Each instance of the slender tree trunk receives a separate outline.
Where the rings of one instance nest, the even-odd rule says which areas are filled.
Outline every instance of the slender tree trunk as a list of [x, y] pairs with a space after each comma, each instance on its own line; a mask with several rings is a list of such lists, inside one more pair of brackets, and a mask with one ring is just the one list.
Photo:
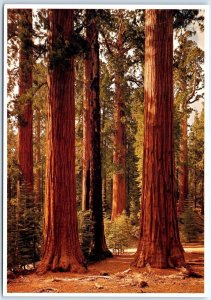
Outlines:
[[35, 159], [37, 168], [36, 172], [35, 183], [35, 193], [36, 191], [35, 199], [36, 203], [40, 208], [41, 202], [41, 168], [40, 164], [41, 160], [41, 156], [40, 147], [41, 147], [40, 142], [41, 142], [40, 137], [40, 116], [40, 112], [41, 111], [37, 110], [36, 115], [36, 154]]
[[123, 37], [124, 29], [123, 24], [121, 21], [119, 30], [117, 43], [118, 47], [118, 69], [116, 70], [115, 81], [114, 111], [114, 131], [113, 148], [114, 146], [113, 155], [114, 172], [113, 175], [113, 191], [112, 208], [112, 212], [111, 219], [113, 220], [126, 209], [126, 156], [125, 133], [125, 102], [124, 91], [123, 87], [124, 73], [123, 64], [121, 64], [121, 60], [124, 60], [124, 50], [123, 46], [124, 44]]
[[180, 148], [180, 159], [179, 178], [179, 211], [180, 213], [184, 211], [185, 201], [187, 200], [188, 194], [188, 150], [187, 121], [187, 109], [186, 104], [184, 108], [183, 106], [183, 112], [181, 128], [182, 130], [182, 136]]
[[108, 249], [106, 244], [104, 232], [103, 216], [102, 205], [102, 187], [101, 164], [100, 122], [100, 110], [99, 87], [100, 72], [99, 67], [99, 54], [98, 31], [96, 26], [95, 19], [91, 17], [94, 11], [90, 9], [89, 14], [90, 24], [87, 29], [90, 30], [89, 36], [91, 37], [89, 47], [90, 45], [90, 65], [93, 67], [90, 71], [90, 101], [90, 168], [90, 200], [89, 205], [91, 212], [91, 216], [93, 223], [93, 239], [91, 243], [90, 258], [94, 260], [98, 260], [102, 259], [106, 257], [111, 257], [112, 255]]
[[[90, 99], [91, 95], [90, 86], [90, 79], [91, 81], [90, 75], [92, 71], [91, 59], [90, 57], [91, 53], [89, 50], [84, 61], [84, 88], [83, 111], [83, 164], [82, 187], [82, 211], [88, 210], [89, 208], [89, 203], [90, 183]], [[89, 45], [91, 45], [92, 37], [92, 33], [90, 29], [90, 23], [87, 27], [86, 34], [86, 39]]]
[[44, 241], [43, 256], [38, 271], [43, 272], [47, 270], [58, 271], [79, 271], [83, 270], [84, 258], [80, 246], [79, 241], [77, 221], [76, 202], [75, 154], [75, 114], [74, 91], [74, 64], [73, 57], [63, 57], [63, 61], [57, 61], [56, 58], [60, 49], [56, 48], [58, 42], [58, 38], [71, 43], [71, 39], [73, 32], [73, 10], [58, 9], [49, 10], [49, 20], [50, 24], [49, 37], [49, 41], [55, 57], [51, 57], [48, 78], [49, 89], [48, 104], [47, 148], [46, 159], [46, 183], [44, 213]]
[[[33, 189], [33, 147], [32, 124], [32, 103], [31, 99], [27, 99], [26, 103], [20, 106], [21, 111], [19, 116], [18, 137], [18, 157], [20, 170], [22, 175], [21, 184], [24, 183], [31, 192]], [[32, 9], [21, 10], [20, 17], [21, 21], [20, 32], [21, 38], [19, 56], [19, 96], [22, 97], [32, 88]]]
[[164, 268], [185, 265], [184, 252], [180, 241], [177, 221], [175, 196], [174, 189], [174, 155], [173, 132], [173, 72], [172, 68], [173, 60], [173, 20], [171, 10], [146, 10], [145, 15], [145, 52], [144, 97], [144, 148], [142, 200], [141, 207], [140, 232], [140, 238], [133, 265], [143, 267], [147, 264], [159, 268]]

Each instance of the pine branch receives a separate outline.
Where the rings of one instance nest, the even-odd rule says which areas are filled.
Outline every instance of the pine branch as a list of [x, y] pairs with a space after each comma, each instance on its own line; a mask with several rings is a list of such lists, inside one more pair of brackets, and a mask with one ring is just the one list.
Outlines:
[[111, 47], [115, 47], [114, 46], [111, 42], [112, 41], [108, 41], [108, 39], [104, 33], [105, 32], [101, 31], [102, 36], [104, 40], [106, 47], [108, 51], [112, 56], [113, 52], [111, 48]]
[[192, 104], [196, 102], [201, 98], [204, 96], [200, 95], [197, 95], [195, 99], [191, 101], [188, 102], [188, 104]]

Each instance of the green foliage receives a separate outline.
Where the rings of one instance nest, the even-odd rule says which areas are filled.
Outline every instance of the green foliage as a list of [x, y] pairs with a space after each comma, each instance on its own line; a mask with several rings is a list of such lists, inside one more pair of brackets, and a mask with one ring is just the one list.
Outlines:
[[130, 212], [130, 220], [132, 225], [139, 225], [140, 213], [140, 198], [138, 199], [139, 201], [137, 201], [133, 199], [131, 199], [130, 204], [129, 210]]
[[107, 242], [109, 248], [114, 250], [115, 252], [115, 249], [119, 250], [123, 250], [129, 246], [132, 237], [131, 236], [131, 223], [129, 217], [124, 213], [122, 213], [122, 214], [116, 217], [114, 221], [108, 220], [110, 219], [105, 219], [104, 223], [105, 229], [106, 242]]
[[17, 131], [14, 125], [14, 120], [10, 119], [8, 119], [7, 132], [8, 136], [7, 143], [7, 188], [8, 198], [15, 198], [16, 196], [16, 185], [18, 180], [20, 176], [20, 172], [18, 163], [17, 152], [17, 140], [18, 138]]
[[53, 69], [59, 66], [63, 68], [65, 71], [69, 64], [70, 60], [69, 59], [74, 56], [84, 53], [88, 50], [88, 48], [86, 40], [79, 34], [75, 32], [72, 34], [71, 39], [68, 40], [64, 39], [63, 33], [61, 31], [57, 38], [53, 43], [51, 46], [51, 50], [49, 52], [49, 57], [48, 55], [49, 63], [49, 69]]
[[[201, 98], [203, 98], [203, 92], [201, 92], [204, 86], [204, 74], [202, 66], [204, 62], [204, 51], [198, 47], [196, 42], [191, 39], [193, 32], [191, 31], [186, 31], [178, 37], [179, 44], [174, 53], [174, 82], [175, 100], [178, 105], [185, 111], [189, 108], [188, 104], [189, 105], [197, 101]], [[187, 112], [191, 113], [192, 109]]]
[[41, 248], [42, 227], [42, 223], [40, 211], [38, 206], [34, 202], [34, 195], [28, 191], [26, 185], [22, 184], [17, 194], [17, 198], [8, 199], [8, 268], [11, 269], [23, 267], [25, 268], [26, 265], [34, 263], [39, 260], [40, 256]]
[[133, 93], [131, 96], [131, 119], [133, 119], [136, 124], [136, 130], [134, 133], [134, 148], [135, 154], [137, 158], [135, 162], [137, 167], [138, 172], [138, 176], [137, 180], [139, 185], [140, 190], [142, 188], [141, 183], [142, 185], [142, 178], [143, 158], [143, 153], [144, 133], [144, 115], [143, 94], [143, 89], [138, 89], [133, 91]]
[[88, 258], [90, 253], [90, 244], [93, 239], [93, 222], [91, 219], [91, 211], [89, 210], [85, 211], [79, 211], [78, 214], [78, 222], [79, 238], [81, 246], [81, 248], [85, 257]]
[[204, 17], [199, 14], [199, 10], [189, 9], [183, 9], [181, 10], [175, 10], [173, 11], [174, 19], [174, 29], [181, 29], [179, 30], [186, 28], [191, 22], [194, 23], [198, 23], [202, 31], [204, 27], [203, 20], [204, 22]]
[[189, 139], [188, 149], [189, 147], [189, 171], [190, 169], [189, 176], [190, 180], [189, 181], [189, 192], [190, 196], [194, 199], [195, 208], [200, 209], [201, 213], [204, 214], [204, 109], [203, 107], [201, 114], [196, 113], [194, 121], [190, 128]]
[[[175, 100], [174, 105], [174, 134], [175, 156], [177, 174], [179, 174], [179, 168], [184, 162], [180, 161], [181, 159], [181, 152], [180, 150], [181, 142], [184, 138], [182, 134], [182, 118], [187, 115], [188, 119], [193, 112], [193, 103], [203, 100], [204, 95], [203, 91], [204, 87], [204, 73], [203, 68], [204, 58], [204, 54], [203, 50], [198, 47], [196, 42], [191, 39], [194, 34], [194, 32], [190, 30], [183, 30], [178, 37], [178, 46], [174, 52], [174, 96]], [[189, 159], [189, 170], [193, 173], [194, 168], [193, 158]], [[190, 141], [194, 137], [188, 136], [189, 142], [188, 149], [190, 145], [193, 150]], [[193, 185], [194, 180], [194, 176], [191, 176], [190, 185], [194, 186]], [[189, 151], [188, 155], [194, 156]], [[191, 196], [195, 197], [192, 192]], [[198, 155], [201, 157], [202, 153]], [[200, 178], [197, 179], [200, 181]]]
[[202, 235], [203, 231], [203, 222], [197, 217], [197, 213], [194, 211], [192, 207], [189, 207], [185, 209], [185, 210], [181, 215], [179, 221], [180, 236], [182, 241], [185, 242], [193, 242], [197, 241], [201, 233]]

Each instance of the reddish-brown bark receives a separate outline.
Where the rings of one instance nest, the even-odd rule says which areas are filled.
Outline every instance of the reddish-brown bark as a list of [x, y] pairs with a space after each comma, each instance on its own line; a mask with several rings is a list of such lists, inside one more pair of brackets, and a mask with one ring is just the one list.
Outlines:
[[184, 256], [184, 252], [180, 241], [177, 220], [175, 195], [174, 190], [174, 155], [173, 132], [173, 72], [172, 68], [173, 58], [173, 24], [172, 11], [168, 10], [146, 10], [145, 15], [145, 52], [144, 85], [144, 150], [143, 173], [141, 208], [140, 231], [140, 238], [137, 250], [133, 264], [139, 267], [144, 267], [147, 263], [153, 267], [162, 268], [181, 266], [185, 264]]
[[115, 76], [115, 84], [114, 107], [114, 129], [113, 148], [114, 146], [113, 155], [114, 172], [113, 175], [113, 189], [112, 208], [112, 212], [111, 219], [113, 220], [126, 209], [126, 174], [125, 170], [126, 164], [126, 157], [125, 134], [125, 98], [123, 86], [124, 76], [124, 71], [123, 64], [121, 65], [121, 61], [125, 59], [124, 54], [124, 42], [123, 38], [124, 30], [123, 20], [120, 20], [120, 24], [117, 41], [117, 60], [118, 64]]
[[[18, 157], [20, 170], [22, 175], [21, 184], [25, 184], [31, 192], [33, 189], [33, 147], [32, 124], [32, 103], [31, 99], [27, 99], [24, 104], [20, 105], [19, 121], [18, 132]], [[32, 49], [31, 45], [32, 41], [32, 10], [28, 9], [24, 10], [21, 10], [20, 17], [20, 29], [21, 37], [19, 55], [19, 95], [22, 99], [26, 94], [32, 87]]]
[[104, 232], [103, 216], [102, 205], [102, 187], [101, 164], [100, 135], [100, 113], [99, 84], [100, 74], [99, 53], [98, 32], [96, 24], [96, 19], [92, 17], [95, 11], [91, 10], [87, 12], [87, 18], [89, 21], [89, 25], [87, 28], [89, 38], [88, 42], [89, 42], [90, 53], [89, 55], [90, 65], [89, 74], [87, 74], [88, 78], [90, 94], [90, 186], [89, 203], [89, 207], [91, 211], [91, 218], [93, 222], [93, 240], [91, 241], [90, 258], [94, 260], [98, 260], [102, 259], [106, 257], [111, 257], [112, 255], [108, 249], [106, 244]]
[[[47, 270], [60, 271], [79, 271], [83, 270], [84, 258], [80, 246], [79, 241], [77, 221], [76, 202], [75, 156], [75, 114], [74, 91], [74, 65], [73, 56], [65, 58], [50, 70], [49, 68], [48, 81], [49, 86], [48, 107], [47, 146], [46, 161], [46, 183], [44, 213], [44, 243], [42, 260], [38, 269], [41, 273]], [[51, 49], [55, 50], [59, 36], [65, 40], [71, 42], [71, 38], [73, 31], [73, 10], [57, 9], [59, 10], [49, 10], [49, 20], [50, 24], [49, 39]]]

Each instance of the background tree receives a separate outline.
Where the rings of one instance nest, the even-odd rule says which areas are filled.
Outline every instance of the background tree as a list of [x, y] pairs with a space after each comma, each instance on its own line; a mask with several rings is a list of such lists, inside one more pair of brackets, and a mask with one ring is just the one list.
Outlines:
[[143, 41], [143, 33], [142, 28], [140, 25], [142, 21], [142, 16], [141, 11], [129, 12], [126, 10], [117, 10], [111, 12], [111, 24], [107, 25], [110, 32], [112, 29], [113, 38], [111, 38], [105, 28], [103, 28], [102, 33], [107, 50], [107, 55], [113, 78], [114, 88], [114, 118], [113, 141], [113, 185], [112, 208], [111, 218], [114, 220], [116, 216], [126, 210], [126, 151], [127, 153], [126, 144], [126, 125], [127, 121], [126, 108], [126, 101], [129, 97], [127, 80], [133, 80], [137, 76], [132, 77], [130, 68], [136, 63], [141, 61], [141, 52], [143, 48], [138, 43], [138, 41]]
[[88, 23], [87, 32], [87, 40], [89, 48], [87, 60], [85, 66], [85, 83], [86, 83], [85, 87], [87, 90], [86, 96], [88, 97], [87, 102], [87, 107], [88, 117], [84, 120], [88, 122], [87, 129], [90, 130], [90, 137], [87, 137], [90, 144], [88, 144], [90, 157], [90, 177], [89, 182], [90, 186], [89, 195], [89, 206], [91, 214], [91, 218], [93, 223], [93, 236], [90, 247], [90, 259], [97, 260], [107, 257], [111, 257], [112, 255], [108, 249], [105, 241], [103, 220], [102, 201], [102, 185], [101, 162], [101, 153], [100, 130], [100, 88], [100, 67], [99, 54], [98, 31], [96, 21], [96, 10], [86, 10], [86, 20]]
[[112, 188], [113, 168], [112, 164], [113, 160], [113, 141], [112, 137], [113, 127], [113, 113], [114, 109], [113, 102], [113, 96], [114, 92], [112, 88], [112, 75], [109, 71], [108, 65], [104, 62], [101, 61], [100, 76], [100, 91], [101, 109], [102, 113], [101, 118], [101, 143], [102, 165], [102, 184], [103, 204], [103, 208], [104, 214], [110, 218], [111, 214], [112, 194]]
[[32, 65], [33, 55], [32, 28], [32, 10], [24, 9], [20, 11], [20, 15], [21, 21], [19, 25], [20, 50], [19, 51], [19, 95], [18, 106], [22, 102], [19, 112], [18, 121], [19, 125], [18, 130], [18, 157], [20, 169], [22, 176], [21, 183], [25, 183], [28, 187], [31, 192], [33, 188], [33, 144], [32, 140], [33, 136], [32, 127], [32, 121], [33, 117], [32, 110], [32, 101], [29, 93], [32, 86]]
[[115, 73], [114, 80], [115, 85], [114, 106], [114, 123], [113, 158], [114, 169], [113, 180], [113, 189], [112, 210], [112, 214], [111, 216], [112, 220], [118, 215], [122, 213], [126, 208], [126, 156], [126, 150], [125, 121], [125, 93], [123, 84], [125, 71], [124, 68], [124, 64], [120, 62], [125, 60], [125, 56], [124, 41], [123, 37], [125, 32], [124, 17], [123, 11], [119, 11], [117, 16], [119, 29], [117, 35], [115, 47], [117, 51], [116, 52], [115, 58], [117, 61], [118, 68]]
[[34, 125], [33, 132], [34, 146], [33, 144], [34, 156], [34, 182], [35, 202], [41, 211], [43, 207], [44, 193], [44, 180], [45, 158], [46, 154], [45, 150], [46, 134], [47, 107], [47, 64], [45, 60], [43, 62], [37, 63], [34, 67], [34, 86], [36, 83], [36, 92], [34, 93], [32, 106], [33, 112], [33, 121]]
[[145, 65], [144, 69], [145, 73], [144, 80], [144, 149], [142, 195], [140, 227], [140, 237], [137, 250], [133, 264], [139, 267], [143, 267], [147, 263], [154, 267], [164, 268], [184, 265], [184, 255], [182, 246], [180, 242], [177, 221], [174, 187], [174, 154], [173, 131], [173, 18], [171, 10], [145, 10]]
[[178, 40], [180, 45], [175, 49], [174, 66], [174, 74], [175, 100], [178, 107], [181, 113], [181, 129], [179, 166], [179, 210], [181, 213], [184, 209], [185, 202], [188, 197], [188, 190], [189, 184], [188, 180], [189, 176], [188, 165], [188, 118], [192, 110], [191, 105], [202, 98], [203, 98], [203, 86], [204, 88], [203, 77], [204, 77], [203, 72], [202, 66], [204, 59], [204, 54], [202, 50], [197, 46], [196, 42], [190, 39], [192, 33], [189, 31], [184, 32], [186, 33], [180, 35]]

